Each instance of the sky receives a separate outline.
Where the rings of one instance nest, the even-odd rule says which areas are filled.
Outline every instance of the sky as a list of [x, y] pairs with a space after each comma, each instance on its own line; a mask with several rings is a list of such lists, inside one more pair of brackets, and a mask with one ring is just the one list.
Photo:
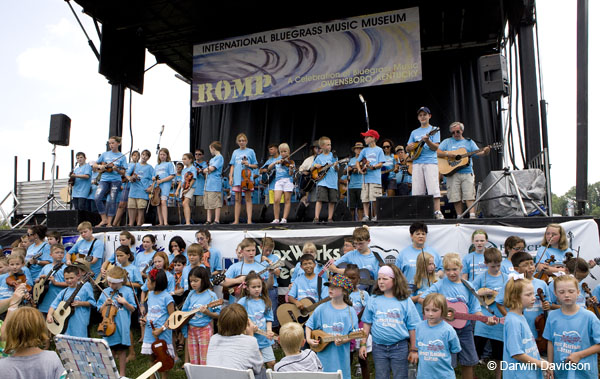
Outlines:
[[[0, 200], [13, 188], [14, 156], [19, 156], [18, 181], [26, 180], [26, 159], [32, 160], [32, 179], [40, 180], [42, 162], [46, 162], [46, 179], [49, 179], [49, 168], [52, 158], [52, 145], [47, 142], [51, 114], [64, 113], [71, 118], [70, 147], [57, 146], [56, 153], [61, 177], [66, 177], [70, 168], [70, 150], [84, 151], [90, 159], [105, 150], [108, 133], [111, 87], [106, 79], [98, 73], [98, 63], [66, 2], [57, 0], [30, 0], [5, 3], [0, 18], [0, 44], [3, 54], [0, 63], [0, 81], [3, 89], [0, 93], [0, 127], [3, 148], [0, 155], [5, 164], [0, 166]], [[537, 0], [540, 51], [544, 98], [549, 103], [548, 112], [552, 190], [560, 196], [576, 184], [576, 1], [558, 4], [551, 0]], [[133, 149], [148, 148], [152, 153], [151, 163], [155, 162], [155, 152], [161, 125], [165, 125], [160, 146], [168, 147], [174, 159], [180, 159], [189, 147], [189, 86], [174, 76], [175, 72], [162, 63], [145, 73], [144, 95], [133, 92], [132, 101]], [[597, 47], [600, 43], [599, 2], [589, 2], [589, 128], [590, 158], [595, 141], [600, 140], [600, 129], [595, 127], [594, 105], [600, 104], [599, 73], [594, 68], [600, 66], [600, 53]], [[71, 2], [90, 36], [99, 50], [100, 44], [92, 21], [75, 2]], [[131, 144], [129, 133], [129, 89], [125, 101], [123, 151], [128, 151]], [[600, 182], [600, 168], [589, 164], [588, 183]], [[146, 67], [153, 65], [156, 59], [150, 54], [146, 55]]]

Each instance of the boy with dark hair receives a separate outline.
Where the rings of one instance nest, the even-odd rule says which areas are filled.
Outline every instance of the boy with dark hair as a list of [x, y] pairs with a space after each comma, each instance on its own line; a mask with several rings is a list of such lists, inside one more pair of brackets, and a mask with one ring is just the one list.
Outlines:
[[321, 280], [321, 286], [320, 291], [318, 286], [319, 282], [317, 274], [314, 271], [316, 264], [315, 258], [310, 254], [305, 254], [300, 257], [301, 268], [304, 270], [305, 275], [300, 275], [292, 282], [292, 286], [288, 294], [288, 302], [294, 304], [301, 310], [304, 306], [299, 300], [308, 297], [316, 301], [320, 300], [328, 295], [328, 290], [324, 284], [325, 280]]

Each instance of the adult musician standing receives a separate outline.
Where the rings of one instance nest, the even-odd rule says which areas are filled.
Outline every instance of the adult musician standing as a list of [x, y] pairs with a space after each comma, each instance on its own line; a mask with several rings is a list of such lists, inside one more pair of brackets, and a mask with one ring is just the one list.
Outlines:
[[89, 210], [87, 206], [87, 197], [90, 191], [92, 169], [90, 165], [86, 163], [86, 158], [85, 153], [79, 151], [76, 155], [78, 166], [74, 168], [72, 173], [70, 175], [70, 180], [73, 179], [72, 193], [73, 203], [76, 210]]
[[[468, 165], [458, 170], [452, 175], [446, 178], [447, 182], [448, 200], [453, 204], [458, 216], [462, 214], [464, 210], [463, 205], [463, 200], [469, 208], [473, 203], [475, 199], [475, 195], [474, 176], [471, 158]], [[441, 158], [451, 158], [457, 155], [454, 151], [463, 147], [468, 152], [472, 152], [478, 150], [478, 146], [470, 139], [463, 137], [464, 125], [460, 122], [454, 122], [450, 125], [449, 129], [452, 136], [442, 141], [437, 151], [437, 156]], [[489, 154], [491, 148], [486, 147], [474, 156], [483, 156]], [[469, 218], [477, 218], [473, 209], [472, 209]]]
[[418, 111], [417, 116], [421, 126], [411, 132], [406, 148], [409, 153], [415, 150], [421, 141], [425, 142], [421, 153], [417, 159], [413, 161], [412, 176], [412, 195], [425, 195], [426, 193], [433, 196], [434, 200], [433, 204], [434, 210], [434, 215], [436, 219], [443, 219], [444, 217], [440, 210], [440, 203], [439, 174], [436, 152], [438, 148], [440, 139], [438, 132], [429, 138], [429, 134], [434, 127], [429, 122], [432, 116], [429, 107], [421, 107]]
[[[314, 140], [310, 147], [310, 151], [311, 155], [307, 157], [299, 167], [298, 169], [305, 179], [303, 182], [304, 185], [310, 178], [310, 171], [316, 157], [319, 153], [319, 145], [318, 140]], [[301, 201], [304, 205], [308, 206], [308, 201], [316, 201], [316, 185], [307, 193], [301, 193]]]

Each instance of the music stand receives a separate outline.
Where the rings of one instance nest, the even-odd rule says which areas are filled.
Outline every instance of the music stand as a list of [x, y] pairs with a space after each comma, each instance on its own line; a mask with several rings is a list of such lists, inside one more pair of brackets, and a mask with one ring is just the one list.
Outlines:
[[524, 203], [524, 199], [532, 203], [536, 209], [546, 217], [549, 215], [532, 199], [519, 187], [512, 170], [508, 167], [504, 167], [502, 175], [497, 178], [483, 193], [478, 196], [471, 206], [466, 209], [459, 217], [462, 218], [483, 199], [484, 196], [492, 189], [503, 179], [507, 179], [509, 184], [513, 185], [519, 204], [519, 206], [522, 212], [524, 217], [528, 216]]

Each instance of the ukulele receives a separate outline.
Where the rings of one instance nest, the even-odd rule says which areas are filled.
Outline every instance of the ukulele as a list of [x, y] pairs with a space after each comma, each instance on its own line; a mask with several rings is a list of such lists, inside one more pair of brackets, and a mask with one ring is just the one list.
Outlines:
[[321, 330], [313, 330], [311, 333], [311, 338], [316, 340], [320, 343], [316, 346], [310, 346], [311, 349], [316, 352], [320, 352], [326, 348], [329, 344], [337, 339], [361, 339], [367, 337], [367, 336], [363, 328], [345, 335], [332, 335], [325, 332]]
[[[167, 344], [165, 340], [159, 339], [159, 337], [155, 337], [155, 341], [151, 344], [152, 356], [154, 363], [162, 362], [162, 367], [157, 372], [164, 372], [168, 371], [173, 368], [174, 364], [174, 360], [168, 352]], [[152, 320], [150, 324], [153, 331], [155, 328]]]
[[53, 268], [49, 274], [42, 279], [37, 282], [33, 287], [33, 294], [32, 301], [36, 304], [40, 304], [43, 300], [49, 288], [50, 283], [49, 278], [54, 275], [59, 271], [63, 264], [62, 262], [58, 262]]
[[[171, 314], [168, 319], [168, 325], [169, 329], [177, 329], [183, 325], [191, 319], [200, 309], [199, 308], [186, 312], [182, 311], [176, 311]], [[207, 304], [206, 307], [211, 308], [219, 306], [223, 304], [224, 299], [218, 299]]]
[[86, 282], [92, 277], [93, 273], [89, 272], [84, 275], [71, 295], [66, 301], [64, 300], [59, 303], [53, 314], [53, 323], [47, 323], [46, 325], [49, 331], [54, 335], [61, 334], [66, 325], [66, 323], [74, 310], [73, 309], [72, 303], [75, 299], [78, 293]]
[[[459, 302], [454, 303], [447, 301], [448, 310], [448, 314], [444, 318], [450, 325], [457, 329], [461, 329], [465, 327], [468, 320], [474, 321], [487, 322], [488, 320], [488, 316], [478, 315], [469, 314], [466, 304]], [[504, 324], [504, 318], [498, 318], [494, 316], [495, 319], [499, 321], [499, 323]]]
[[[460, 148], [449, 152], [457, 155], [450, 157], [438, 157], [438, 165], [439, 173], [445, 176], [451, 176], [457, 171], [469, 165], [469, 160], [471, 156], [483, 151], [486, 147], [470, 152], [466, 152], [468, 151], [464, 148]], [[497, 142], [487, 146], [488, 147], [496, 150], [502, 148], [502, 143]]]

